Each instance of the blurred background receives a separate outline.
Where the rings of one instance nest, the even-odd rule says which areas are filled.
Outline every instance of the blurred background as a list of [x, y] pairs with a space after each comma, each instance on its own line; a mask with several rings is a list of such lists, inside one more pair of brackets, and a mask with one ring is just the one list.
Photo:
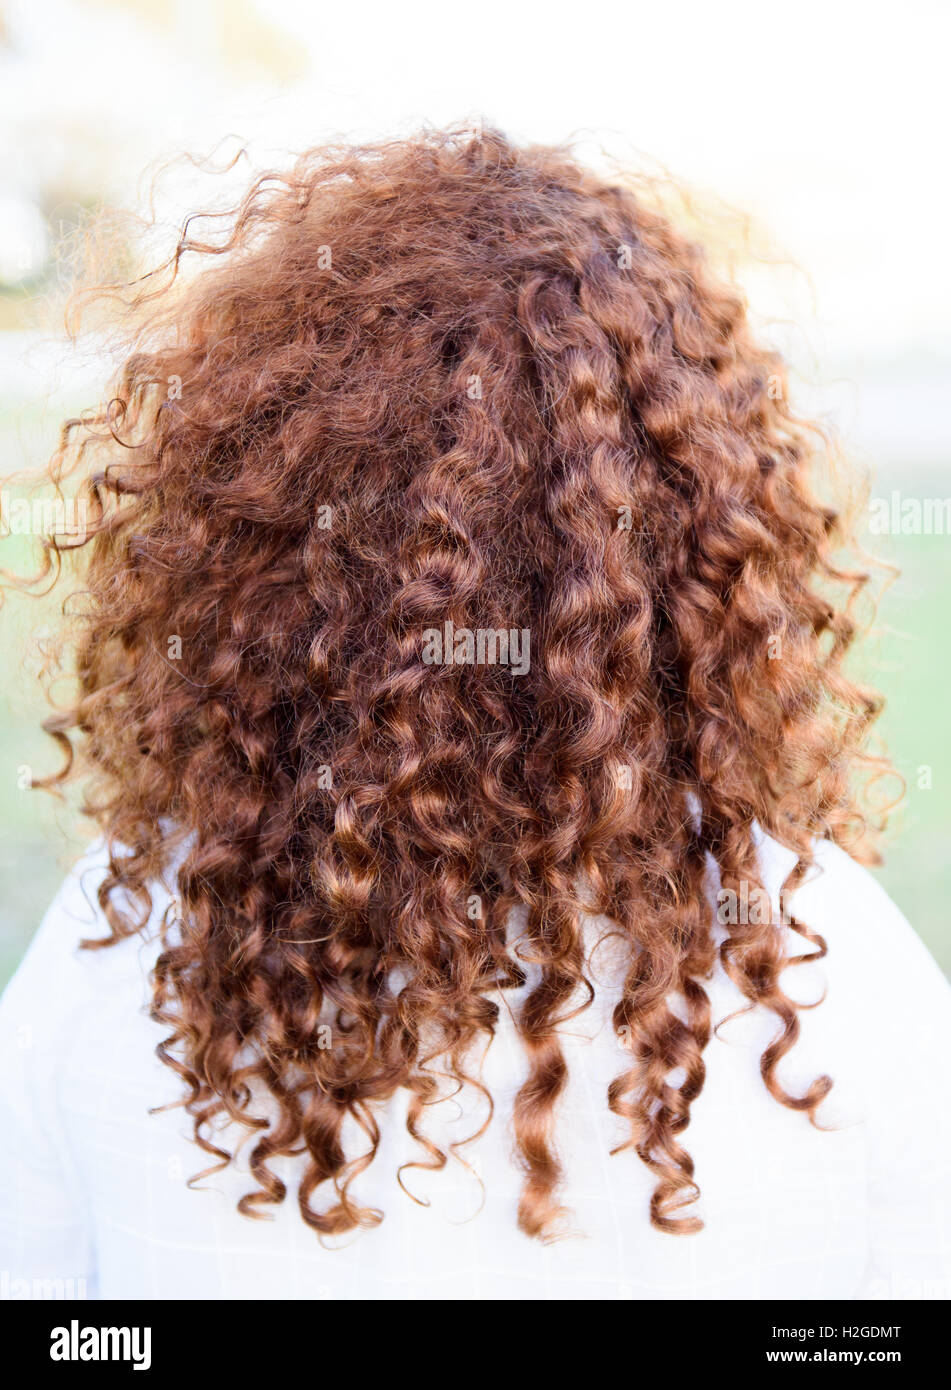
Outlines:
[[[243, 187], [254, 168], [285, 164], [295, 151], [330, 138], [368, 139], [481, 116], [521, 140], [575, 141], [585, 158], [669, 173], [691, 194], [688, 215], [700, 222], [716, 256], [745, 285], [760, 332], [788, 354], [798, 404], [836, 428], [852, 461], [872, 473], [869, 548], [902, 570], [885, 597], [859, 668], [889, 697], [880, 732], [908, 787], [892, 826], [880, 879], [951, 974], [951, 740], [947, 733], [951, 667], [946, 633], [951, 593], [951, 415], [947, 409], [951, 340], [951, 277], [948, 270], [948, 55], [951, 9], [943, 0], [908, 0], [898, 9], [863, 0], [769, 6], [737, 0], [681, 0], [671, 7], [600, 0], [578, 7], [479, 5], [326, 6], [301, 0], [49, 0], [41, 4], [0, 2], [0, 476], [25, 475], [49, 458], [62, 418], [100, 400], [109, 366], [96, 336], [71, 345], [62, 331], [62, 309], [86, 229], [119, 209], [147, 210], [153, 172], [185, 152], [222, 169], [242, 147], [250, 157], [215, 179], [187, 160], [168, 167], [155, 196], [155, 245], [167, 251], [181, 217]], [[32, 643], [53, 615], [50, 605], [13, 596], [0, 615], [3, 660], [0, 686], [0, 985], [9, 977], [83, 837], [74, 809], [27, 787], [29, 776], [57, 766], [55, 750], [38, 725], [46, 711], [35, 678]], [[31, 537], [11, 533], [0, 540], [0, 564], [23, 571], [30, 564]]]

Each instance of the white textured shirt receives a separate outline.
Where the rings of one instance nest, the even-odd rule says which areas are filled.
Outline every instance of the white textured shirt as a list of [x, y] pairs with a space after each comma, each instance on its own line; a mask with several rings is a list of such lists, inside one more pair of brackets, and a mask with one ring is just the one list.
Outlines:
[[[828, 1072], [836, 1084], [819, 1112], [824, 1130], [769, 1097], [760, 1075], [760, 1055], [779, 1027], [775, 1015], [757, 1008], [724, 1024], [705, 1050], [707, 1077], [681, 1141], [695, 1160], [704, 1231], [680, 1238], [653, 1230], [648, 1213], [654, 1179], [632, 1151], [610, 1156], [623, 1131], [606, 1106], [607, 1084], [630, 1063], [610, 1023], [618, 988], [607, 946], [592, 951], [596, 1003], [561, 1030], [571, 1079], [557, 1115], [556, 1138], [576, 1234], [546, 1246], [519, 1233], [515, 1221], [521, 1177], [512, 1159], [511, 1107], [527, 1066], [511, 1016], [519, 994], [507, 993], [482, 1072], [497, 1108], [487, 1132], [438, 1173], [408, 1170], [403, 1177], [420, 1202], [400, 1191], [396, 1169], [421, 1155], [405, 1129], [405, 1096], [380, 1106], [381, 1146], [375, 1161], [353, 1186], [354, 1196], [384, 1212], [382, 1225], [324, 1243], [301, 1220], [295, 1201], [301, 1158], [274, 1161], [290, 1192], [268, 1221], [240, 1216], [235, 1201], [255, 1186], [242, 1159], [190, 1190], [185, 1181], [209, 1162], [191, 1140], [191, 1121], [181, 1108], [149, 1113], [181, 1095], [181, 1082], [154, 1054], [167, 1030], [148, 1017], [149, 972], [160, 948], [153, 930], [97, 953], [76, 949], [80, 937], [106, 934], [95, 896], [105, 857], [94, 850], [82, 860], [57, 896], [0, 1005], [0, 1297], [174, 1298], [751, 1299], [948, 1298], [951, 1294], [951, 990], [926, 949], [873, 878], [833, 845], [822, 844], [815, 869], [791, 901], [792, 910], [828, 941], [828, 957], [786, 969], [782, 983], [793, 998], [824, 1001], [800, 1014], [802, 1036], [779, 1071], [791, 1091]], [[470, 1135], [482, 1117], [477, 1098], [463, 1095], [428, 1108], [425, 1128], [442, 1146]], [[726, 1018], [745, 1002], [719, 968], [707, 986], [716, 1019]], [[795, 859], [766, 839], [761, 852], [764, 881], [775, 895]], [[790, 956], [812, 949], [790, 929]], [[155, 921], [168, 901], [157, 887]], [[233, 1148], [240, 1137], [226, 1129], [223, 1146]]]

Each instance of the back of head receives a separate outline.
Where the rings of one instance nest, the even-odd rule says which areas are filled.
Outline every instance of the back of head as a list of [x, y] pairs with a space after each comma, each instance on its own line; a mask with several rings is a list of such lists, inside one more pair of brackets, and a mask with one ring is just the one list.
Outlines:
[[[712, 859], [726, 888], [758, 883], [758, 827], [798, 852], [801, 875], [816, 837], [854, 838], [860, 819], [850, 773], [877, 701], [840, 674], [853, 623], [832, 587], [860, 588], [863, 577], [833, 568], [840, 519], [808, 489], [813, 433], [788, 411], [782, 365], [750, 338], [741, 297], [712, 279], [701, 254], [631, 187], [584, 170], [566, 151], [516, 147], [491, 130], [475, 140], [443, 132], [372, 148], [318, 149], [250, 190], [226, 245], [196, 249], [208, 263], [188, 284], [143, 291], [144, 326], [106, 415], [75, 426], [57, 468], [81, 458], [93, 507], [83, 610], [73, 638], [82, 688], [74, 709], [51, 723], [59, 739], [76, 738], [91, 776], [90, 803], [115, 852], [102, 898], [117, 939], [142, 924], [149, 884], [178, 849], [178, 917], [157, 967], [154, 1012], [171, 1030], [166, 1056], [186, 1080], [199, 1143], [221, 1158], [207, 1125], [219, 1114], [249, 1120], [264, 1087], [279, 1116], [257, 1139], [248, 1212], [285, 1194], [268, 1161], [303, 1145], [302, 1214], [321, 1233], [375, 1221], [347, 1192], [367, 1154], [345, 1150], [343, 1121], [356, 1119], [376, 1151], [374, 1103], [408, 1087], [412, 1129], [433, 1093], [432, 1058], [463, 1079], [498, 1016], [499, 993], [535, 971], [517, 1020], [530, 1065], [513, 1117], [525, 1182], [519, 1224], [533, 1236], [556, 1230], [558, 1173], [552, 1134], [566, 1071], [556, 1026], [585, 1000], [584, 914], [609, 915], [628, 953], [614, 1020], [629, 1045], [605, 1104], [630, 1120], [630, 1145], [658, 1176], [651, 1216], [662, 1229], [694, 1230], [692, 1164], [677, 1139], [702, 1084], [711, 1017], [704, 984], [718, 954], [704, 880]], [[762, 1069], [776, 1099], [812, 1113], [830, 1084], [821, 1077], [804, 1098], [785, 1095], [774, 1068], [796, 1037], [796, 1009], [781, 991], [782, 928], [768, 920], [729, 926], [721, 961], [749, 1000], [776, 1010], [783, 1028]], [[525, 919], [517, 952], [507, 933], [514, 909]]]

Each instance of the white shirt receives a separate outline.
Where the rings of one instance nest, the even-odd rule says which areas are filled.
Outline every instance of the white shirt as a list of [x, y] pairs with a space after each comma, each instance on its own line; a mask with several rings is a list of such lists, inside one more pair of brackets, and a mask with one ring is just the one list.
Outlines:
[[[951, 990], [920, 940], [872, 877], [833, 845], [822, 844], [814, 873], [793, 899], [792, 909], [828, 940], [828, 957], [784, 972], [786, 991], [804, 1001], [828, 992], [819, 1007], [801, 1013], [802, 1036], [780, 1071], [790, 1089], [828, 1072], [836, 1082], [820, 1113], [829, 1133], [770, 1098], [759, 1075], [760, 1056], [779, 1024], [760, 1008], [726, 1024], [706, 1049], [707, 1079], [682, 1140], [695, 1161], [704, 1231], [684, 1238], [653, 1230], [647, 1210], [654, 1180], [634, 1154], [609, 1155], [622, 1133], [606, 1105], [606, 1086], [629, 1062], [611, 1026], [611, 967], [605, 947], [593, 952], [596, 1003], [562, 1031], [571, 1077], [556, 1129], [577, 1236], [545, 1246], [515, 1227], [520, 1178], [511, 1158], [510, 1105], [525, 1073], [524, 1055], [505, 1005], [483, 1072], [498, 1109], [487, 1134], [462, 1151], [483, 1179], [452, 1159], [442, 1173], [407, 1172], [406, 1182], [428, 1207], [401, 1192], [395, 1170], [419, 1154], [404, 1128], [405, 1105], [397, 1098], [381, 1109], [382, 1149], [353, 1194], [384, 1211], [383, 1225], [322, 1245], [296, 1211], [295, 1157], [274, 1165], [290, 1191], [271, 1221], [252, 1221], [235, 1211], [235, 1200], [254, 1186], [242, 1161], [191, 1191], [185, 1181], [209, 1162], [190, 1139], [190, 1120], [181, 1108], [150, 1115], [151, 1107], [179, 1098], [182, 1084], [154, 1055], [165, 1030], [147, 1017], [148, 971], [159, 949], [153, 933], [95, 953], [75, 949], [79, 937], [106, 933], [94, 896], [104, 866], [101, 850], [89, 853], [63, 886], [0, 1005], [0, 1297], [35, 1297], [45, 1289], [67, 1296], [149, 1298], [759, 1299], [944, 1298], [951, 1296], [951, 1086]], [[482, 1115], [474, 1096], [433, 1106], [426, 1128], [444, 1144], [472, 1133]], [[795, 859], [768, 839], [762, 846], [763, 881], [776, 893]], [[708, 987], [716, 1018], [724, 1018], [744, 1002], [719, 968]], [[790, 930], [790, 955], [811, 949]], [[167, 901], [156, 888], [156, 920]]]

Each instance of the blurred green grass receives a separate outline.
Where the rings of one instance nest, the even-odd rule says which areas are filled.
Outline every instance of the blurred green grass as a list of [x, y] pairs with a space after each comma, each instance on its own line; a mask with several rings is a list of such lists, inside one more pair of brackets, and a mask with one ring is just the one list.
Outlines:
[[[951, 745], [948, 729], [948, 706], [951, 695], [951, 649], [946, 639], [951, 602], [951, 535], [883, 536], [875, 547], [899, 566], [902, 573], [880, 602], [876, 634], [869, 640], [866, 661], [870, 678], [887, 699], [878, 727], [892, 761], [907, 783], [905, 797], [890, 820], [884, 848], [885, 863], [874, 873], [925, 941], [947, 975], [951, 976], [951, 929], [947, 907], [951, 894]], [[932, 471], [920, 479], [910, 476], [884, 478], [880, 469], [878, 494], [899, 486], [908, 495], [933, 497], [941, 493]]]
[[[877, 729], [907, 786], [905, 799], [891, 820], [885, 847], [885, 863], [875, 874], [918, 931], [947, 974], [951, 975], [951, 934], [945, 904], [951, 900], [951, 853], [947, 852], [951, 822], [951, 743], [947, 731], [947, 708], [951, 693], [951, 647], [944, 638], [951, 604], [951, 536], [898, 536], [879, 537], [870, 548], [899, 567], [902, 573], [884, 595], [873, 633], [865, 645], [859, 671], [886, 695], [886, 707]], [[5, 891], [0, 902], [0, 987], [10, 977], [66, 870], [83, 845], [83, 833], [73, 809], [41, 792], [22, 788], [25, 767], [44, 774], [59, 766], [57, 749], [39, 727], [47, 709], [26, 657], [34, 633], [51, 619], [60, 600], [32, 601], [13, 595], [0, 615], [5, 662], [0, 673], [0, 866]], [[40, 408], [0, 407], [0, 477], [37, 462], [50, 452], [56, 425]], [[913, 496], [938, 496], [935, 470], [911, 472], [884, 465], [878, 468], [874, 492], [883, 496], [894, 486]], [[22, 572], [30, 563], [30, 542], [20, 536], [0, 540], [0, 565]], [[922, 786], [921, 768], [930, 768], [930, 787]]]

